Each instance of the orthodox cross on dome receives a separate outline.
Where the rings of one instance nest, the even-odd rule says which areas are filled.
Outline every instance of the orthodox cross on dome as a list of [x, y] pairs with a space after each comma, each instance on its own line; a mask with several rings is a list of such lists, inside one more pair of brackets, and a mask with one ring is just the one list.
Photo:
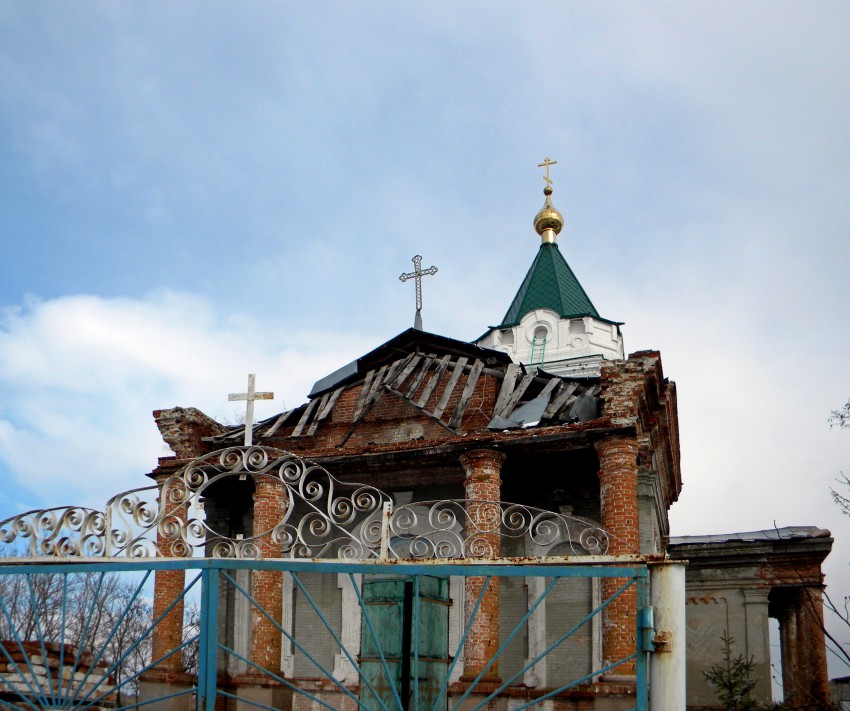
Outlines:
[[422, 258], [419, 254], [411, 258], [414, 266], [414, 271], [410, 273], [404, 273], [399, 277], [400, 281], [405, 282], [410, 279], [415, 279], [416, 295], [416, 312], [414, 328], [418, 330], [423, 330], [421, 314], [422, 304], [421, 278], [426, 275], [434, 275], [438, 271], [436, 267], [432, 266], [424, 270], [421, 269]]
[[557, 164], [557, 161], [553, 161], [547, 156], [542, 163], [538, 164], [538, 167], [545, 167], [546, 173], [543, 177], [547, 184], [547, 187], [550, 187], [553, 182], [550, 178], [549, 171], [550, 166]]
[[247, 448], [252, 445], [254, 400], [269, 400], [274, 398], [273, 392], [256, 392], [255, 387], [255, 374], [248, 374], [248, 391], [244, 393], [228, 394], [228, 401], [246, 401], [245, 429], [244, 444]]

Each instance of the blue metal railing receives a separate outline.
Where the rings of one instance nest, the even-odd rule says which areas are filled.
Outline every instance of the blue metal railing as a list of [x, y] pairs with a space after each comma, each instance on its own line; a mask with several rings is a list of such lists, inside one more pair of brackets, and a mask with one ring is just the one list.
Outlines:
[[[381, 563], [301, 560], [161, 559], [46, 562], [41, 559], [21, 559], [0, 563], [0, 628], [6, 631], [0, 642], [0, 707], [92, 709], [106, 707], [163, 709], [191, 694], [198, 711], [214, 711], [217, 698], [229, 698], [261, 708], [274, 707], [239, 695], [237, 685], [223, 676], [222, 659], [238, 662], [250, 677], [262, 677], [327, 709], [335, 708], [333, 698], [345, 698], [348, 706], [386, 711], [455, 708], [482, 709], [512, 686], [512, 696], [524, 696], [515, 709], [529, 708], [587, 684], [627, 663], [635, 664], [634, 709], [647, 709], [647, 653], [651, 650], [652, 628], [647, 569], [639, 560], [569, 564], [495, 562]], [[565, 669], [551, 670], [545, 688], [529, 690], [516, 686], [557, 650], [578, 648], [591, 661], [588, 628], [613, 602], [634, 588], [636, 601], [634, 652], [623, 658], [599, 663], [569, 679]], [[464, 652], [496, 579], [545, 578], [536, 599], [530, 594], [519, 620], [502, 623], [501, 638], [475, 675], [459, 683], [456, 677]], [[247, 648], [222, 637], [221, 621], [227, 604], [232, 618], [238, 597], [244, 609], [271, 622], [285, 644], [323, 677], [306, 681], [257, 664]], [[599, 599], [575, 620], [555, 630], [556, 619], [547, 613], [545, 645], [520, 663], [506, 661], [511, 644], [520, 641], [548, 603], [555, 607], [554, 590], [564, 590], [570, 579], [622, 579], [619, 588], [607, 598]], [[291, 622], [282, 625], [280, 611], [268, 610], [236, 576], [236, 570], [275, 571], [290, 577], [300, 605], [296, 615], [312, 610], [318, 623], [310, 630], [311, 641], [324, 640], [317, 648], [299, 636]], [[361, 656], [361, 647], [349, 648], [339, 620], [304, 579], [306, 572], [339, 576], [337, 585], [351, 585], [361, 631], [357, 639], [375, 648], [374, 662]], [[480, 593], [472, 600], [450, 646], [434, 658], [432, 620], [448, 625], [449, 609], [460, 601], [437, 595], [432, 580], [424, 593], [426, 579], [477, 578], [482, 581]], [[186, 653], [197, 644], [197, 681], [152, 698], [135, 698], [139, 681], [167, 658]], [[187, 600], [199, 601], [200, 620], [198, 632], [186, 636], [159, 658], [133, 665], [169, 613]], [[160, 570], [193, 571], [182, 593], [155, 620], [150, 613], [151, 573]], [[364, 600], [364, 580], [396, 580], [409, 599]], [[110, 610], [110, 625], [99, 625], [108, 576], [120, 576], [125, 594]], [[39, 597], [41, 581], [51, 578], [51, 593], [61, 606], [46, 613]], [[329, 649], [344, 659], [358, 680], [337, 678]], [[90, 595], [80, 603], [70, 592], [79, 576], [90, 576]], [[28, 627], [37, 639], [25, 639], [19, 634], [22, 610], [33, 616]], [[8, 596], [12, 588], [26, 591], [27, 605]], [[135, 637], [115, 644], [134, 621]], [[402, 685], [399, 671], [409, 667], [409, 681]], [[503, 679], [489, 673], [502, 663]], [[386, 625], [400, 624], [398, 636]], [[389, 649], [401, 639], [408, 647]]]

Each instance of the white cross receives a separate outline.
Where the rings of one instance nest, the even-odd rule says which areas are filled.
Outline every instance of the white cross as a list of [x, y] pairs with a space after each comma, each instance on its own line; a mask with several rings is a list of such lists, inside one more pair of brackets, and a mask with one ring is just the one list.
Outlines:
[[246, 393], [229, 394], [228, 401], [246, 401], [245, 431], [244, 444], [247, 447], [252, 446], [254, 400], [269, 400], [274, 398], [273, 392], [255, 392], [255, 374], [248, 374], [248, 388]]

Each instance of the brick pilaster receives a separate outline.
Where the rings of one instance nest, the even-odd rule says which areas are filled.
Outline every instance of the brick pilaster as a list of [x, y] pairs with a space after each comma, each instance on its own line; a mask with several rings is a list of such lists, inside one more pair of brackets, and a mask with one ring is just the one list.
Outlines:
[[[501, 501], [501, 486], [500, 471], [506, 455], [493, 450], [473, 450], [461, 455], [460, 460], [466, 473], [465, 492], [470, 529], [466, 536], [470, 537], [467, 553], [468, 557], [499, 557], [501, 553], [501, 510], [497, 504], [480, 504], [481, 501]], [[464, 671], [461, 680], [470, 682], [474, 680], [492, 658], [499, 646], [499, 578], [492, 577], [480, 605], [464, 647]], [[485, 579], [480, 577], [467, 577], [465, 587], [465, 607], [467, 621], [482, 591]], [[498, 663], [493, 663], [482, 678], [482, 682], [499, 682]]]
[[799, 666], [797, 645], [797, 616], [792, 605], [787, 604], [782, 606], [777, 616], [779, 621], [783, 684], [784, 696], [790, 701], [793, 695], [793, 689], [797, 688], [797, 675]]
[[[160, 557], [174, 557], [178, 549], [179, 539], [178, 527], [170, 524], [185, 521], [185, 505], [181, 499], [185, 493], [179, 480], [163, 475], [156, 478], [160, 491], [158, 502], [159, 509], [163, 516], [163, 521], [157, 531], [157, 545]], [[152, 659], [157, 660], [178, 648], [182, 641], [184, 606], [182, 598], [152, 631]], [[156, 570], [155, 575], [153, 605], [153, 619], [158, 619], [183, 592], [185, 585], [185, 570]], [[180, 653], [178, 651], [157, 664], [155, 668], [160, 671], [182, 673], [184, 669]], [[170, 531], [170, 535], [163, 534], [163, 530]]]
[[[790, 615], [794, 618], [795, 637], [788, 641], [797, 647], [793, 654], [794, 668], [786, 686], [784, 678], [785, 700], [788, 709], [805, 709], [827, 707], [829, 699], [827, 666], [821, 588], [813, 586], [804, 586], [796, 590]], [[785, 660], [783, 656], [783, 671], [785, 668]]]
[[[608, 438], [595, 443], [599, 461], [599, 477], [602, 527], [611, 534], [609, 554], [614, 555], [635, 554], [639, 549], [638, 482], [638, 445], [634, 437], [623, 436]], [[606, 608], [603, 620], [603, 661], [607, 664], [628, 656], [635, 651], [635, 627], [636, 591], [632, 586]], [[626, 579], [608, 578], [602, 581], [603, 596], [607, 599], [626, 583]], [[622, 665], [612, 671], [616, 674], [635, 674], [635, 665], [633, 661]]]
[[[262, 668], [280, 674], [281, 658], [281, 633], [275, 623], [282, 624], [283, 585], [282, 573], [275, 571], [252, 571], [251, 588], [254, 601], [275, 621], [273, 622], [256, 606], [252, 606], [251, 623], [251, 661]], [[263, 475], [255, 478], [253, 535], [260, 538], [256, 541], [262, 558], [276, 558], [281, 556], [281, 547], [272, 540], [271, 531], [283, 520], [286, 506], [286, 491], [282, 482], [275, 477]]]

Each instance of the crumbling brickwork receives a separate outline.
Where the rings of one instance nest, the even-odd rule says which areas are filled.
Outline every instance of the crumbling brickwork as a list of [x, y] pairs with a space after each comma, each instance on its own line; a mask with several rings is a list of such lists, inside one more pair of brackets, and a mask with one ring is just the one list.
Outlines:
[[[398, 386], [387, 373], [415, 361], [395, 348], [386, 348], [385, 360], [370, 357], [363, 373], [315, 394], [311, 403], [257, 427], [254, 442], [317, 461], [342, 481], [371, 484], [389, 492], [404, 492], [415, 501], [444, 497], [503, 502], [502, 481], [510, 470], [512, 501], [571, 513], [579, 508], [611, 533], [610, 555], [630, 555], [639, 551], [638, 471], [657, 493], [643, 501], [656, 531], [666, 532], [666, 509], [678, 497], [680, 483], [674, 385], [664, 379], [658, 353], [646, 352], [604, 366], [599, 382], [558, 380], [513, 366], [510, 385], [506, 386], [508, 364], [479, 351], [461, 356], [469, 346], [459, 343], [442, 356], [435, 344], [428, 371], [411, 369], [409, 379]], [[483, 596], [483, 577], [466, 579], [463, 607], [467, 617], [481, 598], [473, 626], [465, 642], [462, 682], [470, 683], [482, 673], [480, 691], [492, 686], [506, 673], [504, 656], [488, 667], [499, 645], [500, 591], [498, 579], [492, 578]], [[241, 443], [241, 433], [221, 434], [204, 416], [178, 409], [156, 413], [158, 424], [178, 457], [161, 460], [158, 475], [176, 471], [190, 457]], [[581, 657], [590, 660], [591, 644], [606, 661], [628, 657], [635, 650], [635, 594], [629, 590], [606, 609], [601, 644], [590, 634], [575, 637], [587, 646]], [[260, 667], [279, 672], [282, 642], [276, 625], [257, 610], [251, 616], [251, 660]], [[265, 534], [284, 517], [285, 489], [258, 477], [253, 502], [253, 536]], [[487, 429], [497, 410], [506, 413], [545, 390], [558, 408], [527, 428]], [[501, 538], [491, 523], [497, 507], [466, 504], [470, 521], [490, 530], [471, 539], [467, 553], [473, 557], [501, 556]], [[251, 593], [278, 624], [283, 603], [280, 575], [255, 572]], [[633, 695], [634, 663], [626, 663], [592, 691], [582, 690], [588, 703], [609, 693]], [[569, 414], [578, 397], [595, 397], [602, 401], [595, 418], [578, 421]], [[234, 680], [245, 687], [265, 683], [260, 675], [243, 675]], [[603, 596], [610, 597], [624, 581], [604, 581]], [[260, 553], [264, 557], [278, 555], [266, 536]], [[664, 546], [657, 533], [649, 537], [657, 551]], [[413, 336], [428, 341], [430, 335]]]
[[[251, 578], [251, 590], [255, 603], [251, 609], [251, 657], [254, 664], [276, 674], [280, 672], [282, 638], [279, 630], [282, 619], [283, 581], [281, 573], [273, 571], [253, 571]], [[259, 537], [260, 557], [265, 558], [281, 557], [281, 548], [270, 533], [283, 518], [286, 506], [286, 494], [284, 486], [278, 478], [265, 475], [255, 479], [254, 506], [254, 536]]]
[[[185, 585], [185, 570], [156, 570], [155, 575], [153, 603], [153, 620], [161, 620], [152, 632], [152, 660], [156, 662], [155, 667], [145, 672], [143, 681], [153, 682], [184, 683], [188, 680], [183, 665], [180, 651], [176, 651], [182, 644], [184, 608], [182, 596]], [[175, 546], [179, 539], [165, 534], [169, 528], [168, 523], [178, 523], [185, 520], [185, 507], [182, 501], [182, 489], [177, 482], [163, 474], [156, 478], [160, 489], [158, 504], [161, 512], [165, 514], [164, 524], [157, 532], [157, 545], [163, 557], [173, 557], [182, 551], [179, 545]]]
[[[469, 554], [473, 557], [501, 557], [501, 538], [499, 532], [500, 509], [498, 505], [481, 504], [482, 501], [500, 501], [500, 470], [505, 458], [505, 454], [492, 450], [472, 450], [461, 455], [461, 462], [466, 472], [465, 491], [469, 519], [476, 531], [487, 531], [477, 534], [471, 541]], [[499, 645], [499, 603], [500, 579], [493, 577], [486, 588], [464, 648], [465, 665], [462, 680], [471, 682], [487, 667], [482, 682], [495, 682], [499, 680], [498, 662], [490, 663]], [[470, 615], [484, 589], [486, 578], [470, 577], [466, 581], [466, 613]]]
[[176, 407], [171, 409], [155, 410], [153, 416], [162, 437], [178, 458], [185, 459], [197, 457], [208, 451], [208, 445], [204, 442], [204, 438], [222, 434], [226, 428], [194, 407], [185, 408], [181, 407]]
[[[634, 437], [610, 437], [595, 443], [599, 458], [599, 478], [601, 493], [601, 508], [602, 526], [611, 536], [609, 553], [616, 555], [634, 554], [639, 551], [637, 468], [638, 445]], [[604, 616], [603, 663], [608, 664], [633, 654], [635, 647], [635, 613], [636, 601], [635, 588], [631, 587], [620, 595], [606, 608]], [[602, 581], [603, 598], [610, 598], [627, 582], [619, 578], [609, 578]], [[635, 667], [633, 661], [616, 668], [618, 673], [633, 674]]]

